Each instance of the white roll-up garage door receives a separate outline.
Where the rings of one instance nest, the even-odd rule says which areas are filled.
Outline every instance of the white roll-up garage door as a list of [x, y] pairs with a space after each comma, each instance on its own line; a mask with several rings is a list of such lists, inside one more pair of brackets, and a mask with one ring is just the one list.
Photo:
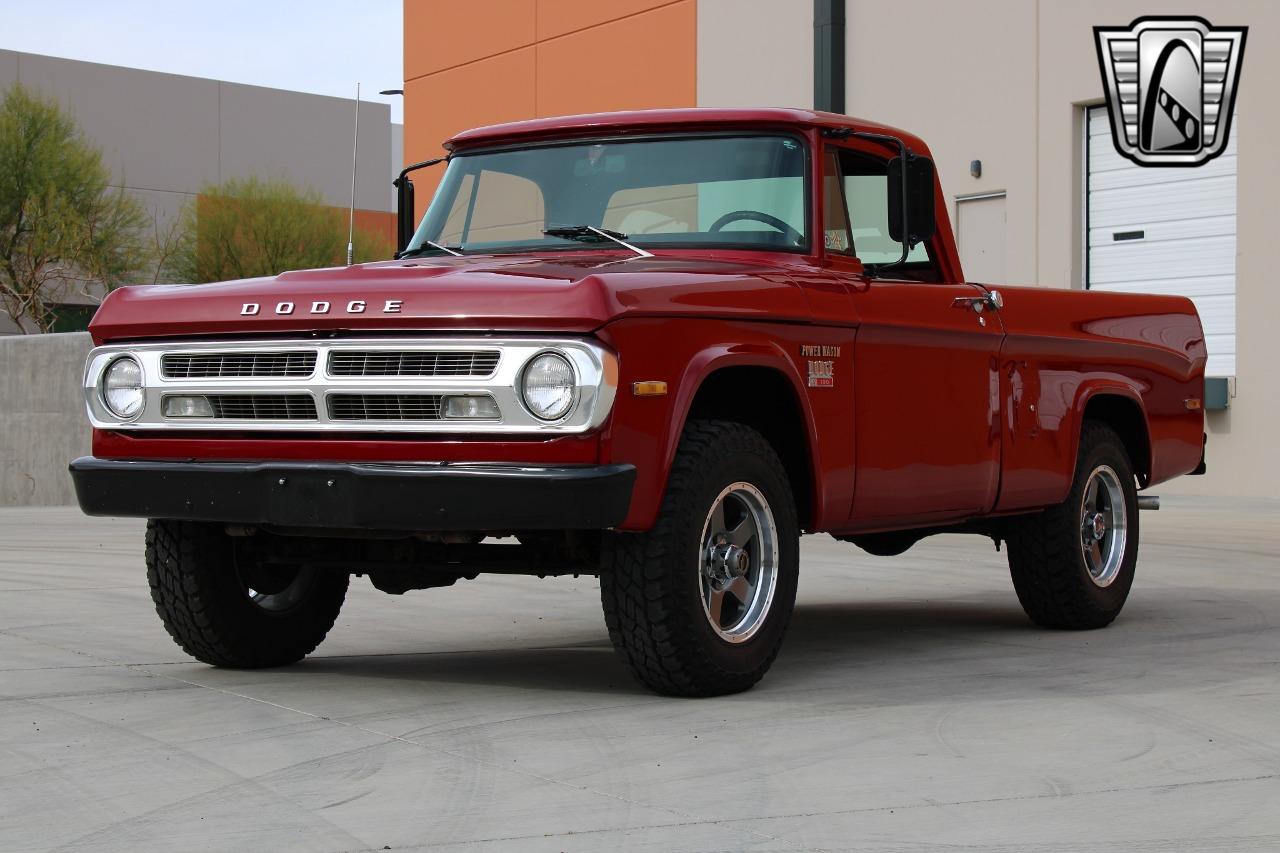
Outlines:
[[1229, 144], [1221, 156], [1197, 168], [1141, 167], [1120, 156], [1115, 149], [1105, 107], [1088, 109], [1087, 170], [1087, 284], [1091, 289], [1183, 295], [1194, 300], [1205, 329], [1208, 354], [1207, 376], [1235, 376], [1235, 291], [1237, 138], [1239, 125], [1233, 122]]

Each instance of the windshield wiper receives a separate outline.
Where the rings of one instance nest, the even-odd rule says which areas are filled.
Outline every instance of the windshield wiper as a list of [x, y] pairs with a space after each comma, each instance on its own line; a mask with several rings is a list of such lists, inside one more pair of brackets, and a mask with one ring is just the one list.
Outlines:
[[441, 251], [453, 256], [459, 257], [463, 257], [462, 246], [451, 247], [436, 243], [428, 240], [424, 240], [422, 245], [414, 248], [406, 250], [398, 255], [396, 259], [400, 259], [417, 256], [428, 250], [432, 249]]
[[653, 254], [626, 242], [627, 234], [611, 230], [598, 228], [588, 225], [573, 225], [569, 226], [554, 226], [543, 230], [543, 235], [584, 242], [600, 242], [602, 238], [620, 245], [644, 258], [653, 257]]

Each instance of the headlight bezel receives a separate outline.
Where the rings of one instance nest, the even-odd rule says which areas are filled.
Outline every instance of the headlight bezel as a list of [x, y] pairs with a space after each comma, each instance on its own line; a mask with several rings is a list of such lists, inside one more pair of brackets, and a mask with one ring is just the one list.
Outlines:
[[[552, 347], [546, 347], [529, 356], [520, 369], [516, 388], [517, 396], [527, 413], [545, 424], [552, 425], [565, 421], [572, 416], [579, 402], [581, 390], [579, 372], [572, 358], [565, 351]], [[540, 359], [548, 356], [556, 358], [568, 368], [570, 380], [568, 384], [569, 398], [567, 404], [562, 412], [554, 417], [549, 417], [539, 414], [528, 398], [526, 383], [529, 372]]]
[[[98, 384], [99, 398], [107, 411], [123, 423], [127, 423], [137, 420], [146, 410], [147, 392], [146, 372], [141, 360], [131, 353], [123, 353], [111, 359], [104, 367], [99, 375]], [[108, 385], [113, 369], [126, 362], [133, 364], [137, 371], [138, 376], [136, 390], [138, 397], [136, 410], [128, 414], [117, 409], [111, 402]]]

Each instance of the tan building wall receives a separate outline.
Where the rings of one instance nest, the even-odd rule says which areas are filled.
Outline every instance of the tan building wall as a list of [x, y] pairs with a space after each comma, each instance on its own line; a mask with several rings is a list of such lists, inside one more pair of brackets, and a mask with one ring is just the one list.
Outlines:
[[697, 105], [708, 107], [807, 107], [811, 105], [813, 82], [813, 0], [697, 0]]
[[[1280, 4], [1262, 0], [1217, 0], [1212, 4], [1165, 1], [1157, 9], [1136, 0], [941, 0], [903, 4], [900, 0], [847, 0], [847, 112], [913, 130], [930, 143], [954, 220], [957, 196], [1006, 191], [1005, 275], [1008, 283], [1082, 287], [1083, 108], [1104, 100], [1092, 31], [1094, 25], [1124, 25], [1143, 14], [1206, 15], [1213, 24], [1250, 26], [1237, 104], [1242, 126], [1232, 130], [1239, 147], [1237, 247], [1237, 348], [1236, 395], [1227, 411], [1209, 413], [1208, 475], [1163, 485], [1160, 492], [1280, 496], [1280, 451], [1273, 442], [1280, 419], [1280, 337], [1272, 327], [1280, 318], [1280, 289], [1272, 279], [1279, 266], [1280, 169], [1275, 168], [1272, 142], [1280, 130], [1280, 106], [1271, 83], [1280, 78]], [[743, 105], [745, 91], [767, 93], [767, 101], [809, 106], [812, 95], [812, 3], [804, 0], [765, 4], [702, 0], [699, 7], [699, 106]], [[768, 59], [744, 63], [743, 53], [767, 50]], [[782, 65], [806, 69], [805, 79], [777, 70]], [[969, 163], [982, 160], [982, 178], [969, 177]], [[776, 87], [781, 78], [790, 79], [789, 98]], [[716, 32], [735, 33], [734, 38], [716, 38]], [[756, 6], [745, 17], [734, 10]]]

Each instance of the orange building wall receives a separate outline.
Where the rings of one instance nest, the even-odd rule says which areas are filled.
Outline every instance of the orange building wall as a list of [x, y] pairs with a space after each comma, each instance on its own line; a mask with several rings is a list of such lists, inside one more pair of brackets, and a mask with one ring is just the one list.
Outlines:
[[[405, 70], [405, 164], [441, 156], [443, 141], [467, 128], [538, 117], [614, 110], [696, 106], [696, 0], [473, 0], [466, 4], [441, 0], [404, 0]], [[439, 178], [439, 169], [427, 169], [414, 175], [420, 216]]]
[[[394, 213], [362, 209], [355, 209], [354, 225], [355, 229], [379, 236], [394, 250], [396, 240], [396, 218]], [[342, 210], [343, 216], [347, 214], [347, 210]]]

